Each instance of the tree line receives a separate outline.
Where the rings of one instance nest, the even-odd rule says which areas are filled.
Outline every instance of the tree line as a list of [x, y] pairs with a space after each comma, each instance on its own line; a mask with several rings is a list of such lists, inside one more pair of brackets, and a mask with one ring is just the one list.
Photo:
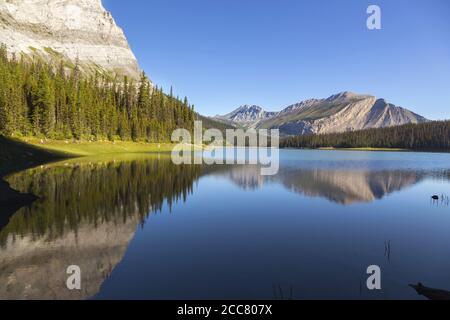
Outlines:
[[69, 68], [67, 62], [61, 60], [58, 66], [37, 59], [30, 61], [24, 58], [8, 57], [6, 46], [2, 45], [0, 49], [0, 134], [7, 136], [32, 136], [55, 139], [122, 140], [157, 142], [169, 141], [173, 130], [177, 128], [192, 130], [195, 117], [194, 107], [189, 104], [187, 98], [183, 100], [173, 96], [172, 88], [169, 94], [165, 94], [161, 88], [154, 88], [144, 73], [139, 82], [125, 77], [113, 76], [98, 72], [92, 75], [81, 74], [78, 62]]
[[417, 150], [450, 150], [450, 121], [434, 121], [418, 124], [410, 124], [398, 126], [341, 133], [297, 136], [289, 137], [282, 139], [281, 143], [281, 147], [286, 148], [364, 148], [393, 148]]
[[31, 192], [41, 198], [29, 207], [22, 208], [9, 219], [8, 225], [0, 230], [0, 248], [5, 245], [9, 236], [17, 237], [32, 236], [34, 240], [46, 236], [48, 241], [62, 237], [69, 231], [77, 232], [82, 225], [88, 224], [95, 227], [107, 222], [122, 224], [134, 219], [143, 224], [148, 216], [162, 211], [163, 205], [167, 205], [171, 211], [172, 206], [179, 202], [185, 202], [193, 190], [194, 184], [202, 175], [202, 166], [179, 166], [172, 163], [170, 156], [164, 157], [149, 157], [134, 160], [108, 161], [95, 163], [79, 161], [73, 161], [63, 165], [58, 164], [31, 169], [8, 177], [8, 181], [15, 190]]

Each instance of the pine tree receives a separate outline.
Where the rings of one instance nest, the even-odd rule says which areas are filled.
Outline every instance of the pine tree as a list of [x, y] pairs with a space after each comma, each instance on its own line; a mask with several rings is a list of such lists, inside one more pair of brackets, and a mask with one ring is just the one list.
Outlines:
[[33, 95], [33, 123], [36, 134], [42, 134], [48, 137], [52, 135], [55, 125], [55, 102], [54, 91], [49, 77], [48, 72], [43, 66], [39, 73], [36, 86]]
[[147, 141], [168, 141], [173, 130], [180, 127], [193, 129], [194, 109], [188, 105], [187, 97], [184, 101], [174, 97], [172, 87], [169, 95], [164, 94], [162, 88], [153, 88], [145, 74], [142, 75], [138, 86], [126, 77], [115, 76], [114, 80], [105, 75], [95, 74], [87, 77], [81, 73], [81, 67], [78, 58], [72, 71], [63, 60], [56, 68], [40, 61], [32, 63], [23, 59], [18, 60], [13, 56], [9, 60], [5, 46], [0, 46], [0, 134], [10, 135], [16, 132], [23, 135], [33, 135], [52, 138], [98, 139], [105, 138], [112, 140], [119, 136], [122, 140]]

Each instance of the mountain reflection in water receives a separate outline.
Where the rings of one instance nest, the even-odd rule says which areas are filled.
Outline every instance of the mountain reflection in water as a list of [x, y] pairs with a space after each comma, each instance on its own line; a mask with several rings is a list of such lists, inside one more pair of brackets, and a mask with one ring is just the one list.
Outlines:
[[[39, 198], [30, 208], [22, 208], [10, 217], [8, 224], [0, 227], [0, 299], [84, 299], [94, 297], [99, 291], [101, 286], [124, 256], [138, 226], [144, 223], [149, 215], [161, 212], [165, 202], [170, 209], [173, 203], [186, 200], [194, 190], [195, 183], [203, 176], [215, 176], [226, 179], [246, 190], [254, 190], [273, 183], [281, 185], [286, 189], [308, 197], [321, 197], [340, 205], [374, 201], [392, 193], [414, 185], [428, 177], [444, 177], [436, 174], [412, 170], [353, 170], [347, 169], [287, 167], [281, 169], [278, 175], [271, 177], [262, 177], [258, 166], [178, 166], [173, 164], [169, 156], [160, 155], [146, 156], [72, 160], [43, 166], [12, 175], [6, 179], [15, 190], [36, 194]], [[69, 291], [66, 287], [66, 268], [71, 265], [79, 265], [82, 271], [82, 291]]]
[[375, 171], [362, 170], [362, 169], [353, 170], [347, 169], [343, 170], [314, 168], [302, 169], [289, 168], [280, 170], [278, 175], [271, 177], [265, 177], [260, 175], [260, 169], [255, 166], [244, 166], [238, 167], [236, 166], [231, 168], [227, 172], [219, 174], [227, 177], [234, 183], [245, 190], [254, 190], [260, 188], [266, 183], [279, 183], [289, 190], [310, 197], [321, 197], [333, 202], [344, 205], [348, 205], [356, 203], [366, 203], [381, 199], [388, 194], [395, 192], [414, 185], [418, 183], [427, 177], [431, 177], [431, 174], [409, 170]]
[[[170, 204], [181, 200], [185, 201], [201, 171], [199, 166], [176, 166], [165, 156], [150, 156], [132, 160], [76, 160], [43, 166], [10, 176], [7, 180], [13, 188], [22, 192], [32, 192], [41, 198], [29, 208], [22, 208], [11, 217], [9, 224], [0, 230], [0, 299], [77, 299], [88, 298], [96, 294], [104, 280], [121, 260], [138, 226], [149, 214], [159, 212], [165, 201]], [[82, 291], [69, 291], [66, 287], [66, 267], [76, 264], [82, 269]]]

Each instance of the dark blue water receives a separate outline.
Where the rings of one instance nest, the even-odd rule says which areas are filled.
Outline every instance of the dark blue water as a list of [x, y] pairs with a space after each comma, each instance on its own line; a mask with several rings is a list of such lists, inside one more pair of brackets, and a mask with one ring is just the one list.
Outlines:
[[[177, 167], [164, 157], [133, 160], [117, 160], [113, 165], [106, 160], [98, 167], [93, 163], [68, 163], [41, 168], [9, 178], [12, 185], [22, 190], [46, 193], [46, 198], [27, 211], [18, 212], [10, 225], [3, 228], [5, 243], [0, 251], [0, 278], [9, 279], [9, 290], [3, 289], [0, 294], [18, 297], [42, 293], [48, 285], [44, 279], [32, 278], [49, 272], [56, 273], [67, 264], [79, 265], [84, 271], [84, 290], [78, 297], [66, 292], [63, 283], [65, 275], [48, 280], [55, 289], [52, 298], [138, 299], [423, 299], [408, 285], [420, 282], [429, 287], [450, 290], [450, 209], [447, 196], [450, 192], [450, 154], [366, 152], [307, 151], [281, 151], [280, 172], [276, 176], [262, 177], [257, 166]], [[382, 273], [382, 291], [368, 291], [366, 268], [371, 265], [380, 265]], [[37, 247], [33, 252], [11, 253], [29, 243]], [[20, 273], [34, 280], [31, 289], [20, 283]], [[66, 200], [72, 187], [79, 200]], [[93, 191], [84, 194], [84, 190], [102, 190], [94, 198]], [[431, 195], [439, 195], [440, 201], [432, 201]], [[47, 214], [45, 223], [36, 218]], [[52, 257], [53, 262], [43, 259], [45, 255]], [[17, 271], [32, 268], [33, 272]]]

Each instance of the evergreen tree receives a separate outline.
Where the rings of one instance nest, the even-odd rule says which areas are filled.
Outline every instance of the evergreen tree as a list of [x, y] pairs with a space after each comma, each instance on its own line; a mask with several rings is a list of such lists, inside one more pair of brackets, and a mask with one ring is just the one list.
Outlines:
[[9, 59], [5, 46], [0, 46], [0, 134], [9, 135], [16, 133], [24, 135], [34, 135], [42, 137], [66, 139], [116, 139], [157, 142], [169, 141], [173, 130], [181, 127], [192, 131], [195, 114], [193, 107], [189, 106], [187, 98], [183, 101], [174, 97], [172, 87], [169, 95], [164, 94], [162, 88], [153, 87], [143, 72], [138, 85], [126, 77], [122, 78], [117, 76], [113, 79], [105, 75], [96, 74], [88, 76], [82, 74], [78, 58], [71, 71], [70, 65], [62, 61], [54, 67], [41, 61], [31, 62], [22, 59], [18, 61], [14, 56]]
[[290, 148], [391, 148], [421, 150], [450, 150], [450, 121], [436, 121], [419, 124], [410, 124], [399, 126], [350, 132], [318, 135], [307, 135], [290, 137], [286, 138], [281, 141], [281, 147]]

